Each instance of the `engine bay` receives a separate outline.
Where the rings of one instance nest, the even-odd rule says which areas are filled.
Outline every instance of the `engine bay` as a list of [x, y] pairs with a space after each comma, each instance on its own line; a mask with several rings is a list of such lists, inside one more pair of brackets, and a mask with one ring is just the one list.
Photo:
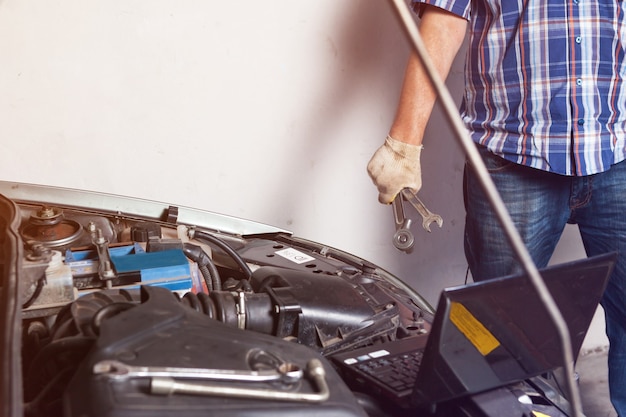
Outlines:
[[[354, 255], [271, 228], [251, 228], [252, 232], [236, 233], [181, 219], [178, 207], [165, 207], [159, 217], [79, 206], [0, 197], [3, 229], [15, 232], [15, 243], [8, 232], [3, 239], [2, 268], [5, 278], [0, 294], [7, 305], [18, 297], [19, 325], [13, 339], [13, 369], [3, 379], [3, 398], [19, 398], [5, 414], [20, 416], [281, 416], [402, 416], [407, 412], [386, 399], [362, 391], [334, 365], [331, 357], [363, 347], [382, 346], [389, 341], [429, 336], [434, 310], [409, 286], [384, 270]], [[418, 411], [419, 416], [500, 416], [501, 410], [489, 410], [493, 395], [521, 417], [533, 415], [531, 409], [553, 410], [551, 416], [566, 416], [553, 404], [563, 399], [545, 382], [523, 383]], [[520, 392], [533, 407], [520, 407]], [[11, 358], [11, 347], [3, 346], [3, 358]], [[12, 298], [12, 272], [18, 285]], [[9, 316], [3, 322], [8, 331], [12, 322]]]
[[[298, 415], [306, 415], [309, 408], [314, 415], [360, 415], [360, 407], [344, 383], [323, 358], [329, 354], [427, 332], [432, 313], [416, 303], [406, 293], [377, 275], [377, 268], [348, 258], [334, 257], [333, 250], [278, 234], [270, 237], [237, 237], [160, 221], [137, 220], [118, 215], [111, 217], [57, 207], [20, 205], [20, 234], [24, 243], [22, 290], [24, 396], [27, 416], [95, 415], [126, 415], [144, 410], [147, 415], [170, 415], [175, 409], [178, 414], [191, 415], [210, 407], [213, 415], [238, 415], [244, 410], [255, 410], [255, 415], [265, 414], [250, 402], [281, 405], [268, 408], [268, 415], [291, 414], [297, 405]], [[201, 376], [203, 394], [186, 397], [154, 394], [147, 378], [117, 375], [124, 367], [213, 370], [217, 374], [236, 371], [242, 373], [242, 380]], [[325, 361], [327, 370], [321, 387], [310, 374], [311, 361]], [[257, 372], [275, 374], [273, 379], [259, 382], [250, 376]], [[299, 377], [289, 381], [284, 368], [299, 371]], [[209, 392], [207, 382], [215, 385], [216, 393]]]

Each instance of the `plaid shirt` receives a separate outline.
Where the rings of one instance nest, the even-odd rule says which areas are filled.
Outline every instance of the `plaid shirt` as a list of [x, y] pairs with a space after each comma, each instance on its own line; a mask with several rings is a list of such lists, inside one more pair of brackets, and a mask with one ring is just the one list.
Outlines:
[[470, 21], [470, 36], [466, 67], [466, 88], [461, 109], [462, 117], [475, 141], [486, 146], [493, 152], [516, 163], [564, 175], [588, 175], [608, 170], [610, 166], [626, 158], [626, 59], [626, 41], [625, 2], [612, 0], [413, 0], [416, 6], [425, 3], [441, 7]]

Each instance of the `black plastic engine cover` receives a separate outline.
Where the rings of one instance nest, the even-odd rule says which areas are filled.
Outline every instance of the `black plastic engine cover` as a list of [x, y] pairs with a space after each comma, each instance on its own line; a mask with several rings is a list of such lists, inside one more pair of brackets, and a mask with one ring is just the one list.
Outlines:
[[[369, 335], [386, 331], [394, 333], [398, 322], [387, 323], [397, 317], [397, 309], [390, 310], [395, 301], [380, 292], [378, 300], [371, 294], [365, 294], [364, 289], [337, 276], [320, 274], [304, 271], [299, 271], [270, 267], [261, 267], [254, 272], [250, 281], [255, 292], [268, 293], [279, 310], [275, 334], [285, 337], [292, 336], [304, 345], [326, 347], [327, 341], [336, 342], [362, 330], [368, 326], [379, 327], [378, 331], [370, 330]], [[386, 314], [377, 315], [386, 308], [389, 310]]]
[[[365, 415], [351, 392], [326, 360], [310, 348], [274, 337], [231, 327], [190, 309], [179, 303], [167, 289], [154, 287], [142, 287], [142, 304], [101, 322], [96, 345], [82, 364], [69, 385], [64, 396], [64, 412], [67, 417], [134, 416], [239, 416], [361, 416]], [[129, 378], [115, 379], [105, 375], [96, 375], [93, 370], [95, 364], [103, 360], [116, 360], [132, 366], [186, 367], [250, 371], [249, 352], [261, 350], [304, 369], [311, 359], [319, 359], [326, 372], [326, 381], [330, 389], [330, 399], [319, 403], [183, 394], [159, 395], [150, 393], [150, 378]], [[307, 377], [292, 386], [278, 385], [266, 382], [209, 382], [246, 388], [308, 393], [316, 392], [317, 388]]]

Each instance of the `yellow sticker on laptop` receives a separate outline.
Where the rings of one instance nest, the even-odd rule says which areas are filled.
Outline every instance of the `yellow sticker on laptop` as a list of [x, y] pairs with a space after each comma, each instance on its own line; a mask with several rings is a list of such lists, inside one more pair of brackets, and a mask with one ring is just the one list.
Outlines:
[[458, 302], [452, 302], [450, 309], [450, 319], [452, 322], [477, 349], [483, 356], [485, 356], [501, 345], [499, 342], [491, 333], [479, 320], [475, 318], [467, 308]]

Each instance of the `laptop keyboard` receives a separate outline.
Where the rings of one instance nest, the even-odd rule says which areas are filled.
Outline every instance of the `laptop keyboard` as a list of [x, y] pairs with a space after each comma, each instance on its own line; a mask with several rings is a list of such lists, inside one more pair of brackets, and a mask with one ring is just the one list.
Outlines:
[[387, 356], [362, 362], [355, 366], [363, 372], [378, 380], [383, 384], [388, 386], [393, 390], [398, 391], [411, 390], [415, 383], [423, 355], [423, 350], [419, 350], [408, 353], [404, 353], [393, 356]]

